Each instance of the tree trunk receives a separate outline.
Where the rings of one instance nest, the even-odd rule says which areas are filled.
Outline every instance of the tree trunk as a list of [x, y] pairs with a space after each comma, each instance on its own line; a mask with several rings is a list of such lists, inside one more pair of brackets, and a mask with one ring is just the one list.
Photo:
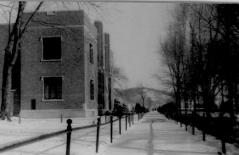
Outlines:
[[212, 105], [211, 101], [212, 102], [209, 92], [209, 88], [207, 88], [207, 85], [203, 90], [203, 105], [204, 111], [206, 114], [206, 116], [209, 120], [211, 117], [211, 103]]
[[4, 64], [3, 69], [3, 74], [2, 91], [2, 96], [1, 113], [1, 117], [4, 121], [6, 115], [7, 116], [9, 120], [10, 119], [9, 114], [10, 114], [9, 103], [10, 94], [11, 84], [11, 74], [12, 76], [11, 70], [12, 70], [10, 66], [9, 68], [9, 65], [11, 57], [11, 53], [9, 51], [5, 50]]
[[4, 61], [3, 70], [2, 92], [1, 114], [1, 118], [4, 120], [6, 116], [9, 121], [10, 121], [10, 109], [9, 105], [10, 99], [11, 81], [12, 77], [12, 70], [17, 58], [19, 54], [18, 55], [19, 49], [18, 51], [19, 42], [21, 38], [19, 38], [20, 34], [20, 28], [21, 28], [23, 12], [25, 7], [26, 2], [20, 1], [19, 4], [18, 8], [18, 12], [16, 20], [16, 23], [15, 23], [12, 31], [9, 37], [8, 43], [5, 49]]
[[228, 102], [229, 106], [228, 104], [229, 108], [229, 112], [231, 120], [234, 120], [235, 119], [234, 106], [234, 99], [235, 95], [233, 87], [233, 82], [232, 77], [229, 81], [228, 88]]

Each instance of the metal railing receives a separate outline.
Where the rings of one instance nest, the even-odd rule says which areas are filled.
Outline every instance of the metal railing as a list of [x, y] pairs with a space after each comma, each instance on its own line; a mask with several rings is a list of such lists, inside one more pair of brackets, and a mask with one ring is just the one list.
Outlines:
[[[209, 118], [206, 115], [206, 111], [203, 109], [198, 109], [195, 111], [191, 110], [191, 111], [183, 109], [182, 109], [178, 115], [177, 113], [172, 116], [169, 116], [173, 114], [167, 114], [166, 114], [168, 118], [170, 118], [176, 120], [180, 125], [180, 127], [185, 126], [185, 129], [187, 132], [190, 126], [192, 133], [192, 135], [195, 135], [195, 128], [196, 128], [201, 131], [202, 139], [204, 141], [206, 141], [206, 137], [207, 135], [211, 135], [215, 136], [219, 141], [220, 139], [221, 147], [221, 151], [224, 155], [227, 152], [226, 147], [226, 142], [228, 142], [232, 141], [229, 137], [234, 137], [235, 139], [233, 126], [232, 120], [228, 117], [222, 117], [218, 116]], [[215, 110], [213, 111], [208, 112], [211, 113], [217, 113], [217, 115], [222, 111]]]
[[[96, 133], [96, 153], [98, 153], [99, 149], [100, 129], [101, 126], [104, 126], [110, 124], [110, 141], [112, 144], [113, 140], [113, 123], [117, 121], [119, 121], [119, 134], [121, 134], [122, 127], [121, 125], [121, 121], [124, 117], [125, 119], [125, 130], [127, 130], [127, 125], [131, 126], [131, 124], [134, 124], [135, 120], [135, 114], [133, 113], [129, 113], [123, 116], [118, 116], [117, 120], [116, 118], [115, 120], [112, 115], [108, 116], [110, 117], [110, 119], [107, 123], [105, 120], [105, 123], [101, 123], [101, 117], [98, 117], [97, 120], [97, 124], [78, 127], [72, 128], [71, 123], [72, 125], [72, 121], [71, 119], [67, 119], [67, 126], [66, 130], [63, 130], [46, 134], [24, 140], [20, 142], [16, 142], [0, 148], [0, 153], [1, 153], [15, 149], [23, 146], [37, 142], [48, 139], [54, 137], [64, 134], [68, 135], [67, 136], [66, 141], [66, 155], [70, 155], [71, 141], [71, 133], [75, 131], [92, 128], [97, 128]], [[138, 122], [143, 116], [143, 114], [138, 114]]]

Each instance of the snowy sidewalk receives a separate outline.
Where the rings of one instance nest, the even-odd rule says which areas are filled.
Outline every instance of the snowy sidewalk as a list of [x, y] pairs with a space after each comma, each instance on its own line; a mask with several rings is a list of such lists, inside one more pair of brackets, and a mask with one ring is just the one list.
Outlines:
[[[220, 141], [211, 136], [206, 135], [206, 142], [203, 142], [201, 132], [197, 130], [195, 136], [191, 135], [190, 127], [188, 127], [188, 133], [184, 128], [174, 122], [175, 121], [168, 120], [157, 112], [151, 112], [147, 114], [138, 122], [136, 114], [135, 117], [135, 124], [130, 127], [125, 132], [125, 119], [122, 119], [122, 135], [119, 135], [119, 122], [114, 122], [113, 137], [113, 144], [110, 143], [110, 125], [102, 126], [100, 129], [99, 153], [95, 153], [96, 128], [87, 129], [73, 132], [71, 142], [71, 155], [147, 155], [217, 155], [221, 150], [221, 145]], [[66, 123], [60, 123], [59, 120], [36, 120], [32, 122], [26, 120], [19, 124], [15, 121], [11, 122], [0, 122], [0, 146], [32, 137], [41, 135], [45, 133], [49, 133], [54, 131], [58, 131], [66, 128]], [[66, 147], [66, 135], [64, 134], [59, 136], [38, 142], [1, 153], [1, 155], [65, 155]], [[227, 144], [227, 155], [239, 155], [239, 149], [231, 145]], [[87, 123], [74, 119], [73, 127], [76, 127], [86, 125]]]
[[[221, 150], [220, 146], [220, 141], [211, 136], [207, 136], [206, 142], [202, 142], [201, 134], [198, 130], [195, 136], [191, 135], [190, 132], [186, 132], [184, 128], [172, 121], [167, 119], [162, 115], [156, 112], [150, 112], [144, 116], [140, 123], [136, 124], [131, 128], [116, 141], [112, 144], [105, 147], [100, 153], [102, 155], [217, 155]], [[226, 149], [228, 150], [227, 155], [239, 155], [239, 149], [232, 146], [228, 144]]]

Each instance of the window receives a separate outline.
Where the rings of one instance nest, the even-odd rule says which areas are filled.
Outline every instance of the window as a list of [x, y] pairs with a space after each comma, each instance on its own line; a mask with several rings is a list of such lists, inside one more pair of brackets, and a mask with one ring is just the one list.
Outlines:
[[47, 100], [53, 100], [62, 99], [62, 77], [44, 77], [44, 99]]
[[43, 60], [57, 60], [61, 59], [61, 37], [44, 37], [43, 40]]
[[90, 80], [90, 99], [93, 100], [94, 100], [94, 84], [93, 80]]
[[93, 52], [93, 46], [90, 42], [89, 47], [89, 51], [90, 59], [90, 63], [94, 64], [92, 63], [94, 63]]

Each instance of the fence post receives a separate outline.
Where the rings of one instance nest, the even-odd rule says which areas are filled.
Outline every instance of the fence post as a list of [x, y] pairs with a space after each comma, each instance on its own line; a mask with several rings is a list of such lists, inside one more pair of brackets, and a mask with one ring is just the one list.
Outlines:
[[195, 135], [195, 127], [193, 123], [192, 126], [192, 135]]
[[128, 123], [129, 121], [129, 127], [131, 127], [131, 115], [132, 117], [131, 113], [128, 114], [128, 120], [129, 118]]
[[110, 119], [110, 141], [112, 144], [113, 140], [113, 116], [111, 114]]
[[180, 127], [182, 127], [182, 122], [181, 115], [182, 115], [181, 112], [178, 116], [179, 121], [180, 123]]
[[229, 130], [225, 130], [230, 127], [229, 126], [226, 122], [229, 120], [226, 120], [226, 119], [222, 117], [220, 121], [223, 126], [222, 125], [220, 134], [221, 136], [220, 137], [221, 141], [221, 145], [222, 153], [225, 154], [226, 154], [226, 142], [225, 141], [226, 139], [229, 135]]
[[203, 130], [203, 141], [207, 140], [206, 139], [206, 135], [204, 129]]
[[193, 111], [191, 121], [192, 131], [192, 135], [195, 135], [195, 122], [193, 121], [197, 120], [195, 118], [195, 111]]
[[131, 125], [133, 125], [133, 119], [134, 115], [132, 111], [131, 116]]
[[203, 126], [202, 129], [203, 134], [202, 132], [203, 135], [203, 141], [207, 140], [206, 139], [205, 127], [205, 123], [206, 117], [204, 112], [203, 115], [203, 122], [204, 122], [202, 126]]
[[222, 138], [221, 141], [222, 149], [222, 153], [226, 154], [226, 144], [224, 138]]
[[71, 138], [72, 126], [71, 128], [72, 121], [73, 120], [69, 119], [67, 121], [67, 135], [66, 150], [66, 155], [70, 155], [70, 148]]
[[101, 119], [99, 116], [97, 119], [97, 128], [96, 141], [96, 153], [98, 153], [99, 143], [99, 135], [100, 129]]
[[125, 129], [127, 132], [127, 113], [125, 116]]
[[119, 116], [119, 133], [121, 136], [121, 116]]
[[188, 121], [188, 119], [187, 115], [184, 119], [185, 123], [185, 129], [187, 132], [187, 128], [188, 124], [187, 125]]
[[132, 113], [132, 123], [131, 123], [133, 126], [134, 122], [134, 113]]

